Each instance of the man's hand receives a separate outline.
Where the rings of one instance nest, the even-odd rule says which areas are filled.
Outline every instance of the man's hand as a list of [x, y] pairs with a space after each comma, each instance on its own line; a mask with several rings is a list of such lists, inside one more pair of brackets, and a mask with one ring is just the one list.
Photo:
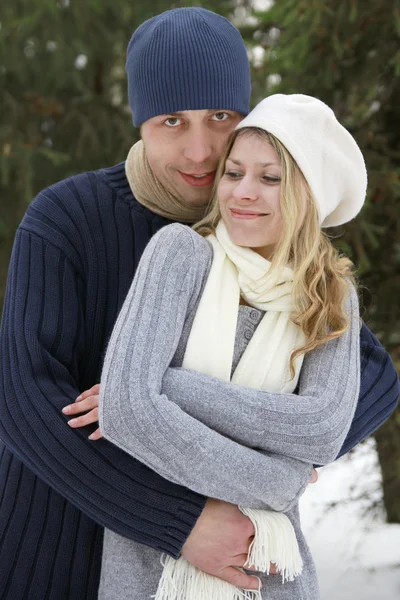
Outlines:
[[[250, 544], [254, 535], [254, 527], [250, 519], [244, 515], [235, 505], [214, 499], [208, 499], [204, 509], [182, 549], [182, 555], [191, 563], [204, 572], [224, 580], [242, 589], [259, 590], [261, 585], [259, 578], [247, 574], [240, 570], [246, 563]], [[76, 428], [88, 425], [98, 421], [98, 409], [100, 389], [101, 385], [97, 384], [81, 394], [74, 403], [67, 406], [63, 409], [63, 413], [69, 416], [87, 413], [67, 422], [71, 427]], [[99, 428], [88, 437], [93, 440], [100, 439], [102, 436]], [[318, 479], [318, 472], [313, 468], [311, 483], [315, 483]], [[270, 568], [270, 574], [276, 574], [277, 570], [275, 565], [271, 563]], [[246, 568], [247, 572], [255, 570]]]
[[[251, 576], [239, 570], [245, 565], [250, 544], [255, 533], [253, 523], [235, 505], [210, 498], [182, 549], [182, 554], [184, 558], [204, 572], [217, 577], [241, 588], [255, 590], [260, 589], [260, 581], [257, 577]], [[276, 572], [275, 568], [270, 571]]]
[[[85, 412], [86, 414], [68, 421], [68, 425], [73, 428], [77, 428], [98, 422], [98, 409], [100, 389], [100, 384], [96, 384], [90, 389], [85, 391], [76, 399], [75, 403], [68, 405], [63, 408], [62, 412], [69, 416], [77, 415]], [[89, 439], [94, 440], [101, 439], [102, 435], [98, 427], [89, 437]]]

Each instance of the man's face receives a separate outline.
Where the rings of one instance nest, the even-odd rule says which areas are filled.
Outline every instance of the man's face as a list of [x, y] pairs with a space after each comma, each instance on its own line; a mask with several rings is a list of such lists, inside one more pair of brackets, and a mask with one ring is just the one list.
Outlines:
[[141, 134], [150, 166], [154, 174], [167, 189], [182, 199], [185, 203], [193, 205], [202, 205], [207, 203], [210, 198], [218, 162], [230, 134], [243, 116], [237, 112], [217, 110], [193, 110], [156, 116], [146, 121], [141, 127]]

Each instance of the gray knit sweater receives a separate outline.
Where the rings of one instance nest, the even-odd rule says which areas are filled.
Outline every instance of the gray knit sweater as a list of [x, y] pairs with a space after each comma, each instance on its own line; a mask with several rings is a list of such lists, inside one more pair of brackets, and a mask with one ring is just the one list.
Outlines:
[[[106, 438], [165, 477], [205, 495], [245, 506], [286, 512], [295, 528], [304, 564], [303, 575], [283, 585], [279, 575], [263, 576], [263, 599], [284, 600], [317, 600], [319, 596], [314, 565], [300, 528], [298, 499], [311, 479], [312, 463], [325, 464], [336, 457], [350, 426], [359, 393], [359, 329], [357, 296], [352, 288], [347, 304], [351, 327], [343, 336], [306, 355], [301, 372], [299, 395], [271, 393], [233, 385], [199, 373], [181, 368], [186, 345], [197, 307], [212, 262], [212, 251], [208, 242], [186, 226], [176, 224], [163, 228], [149, 243], [116, 324], [108, 347], [101, 380], [100, 427]], [[162, 569], [160, 553], [105, 530], [102, 571], [99, 598], [148, 600], [155, 592]], [[235, 349], [235, 368], [260, 319], [259, 311], [240, 308]]]

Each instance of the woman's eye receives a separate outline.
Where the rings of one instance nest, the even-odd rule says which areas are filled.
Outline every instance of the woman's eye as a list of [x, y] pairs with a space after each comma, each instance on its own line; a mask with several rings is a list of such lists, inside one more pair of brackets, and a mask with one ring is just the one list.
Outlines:
[[225, 121], [229, 116], [229, 114], [225, 112], [217, 112], [219, 113], [215, 113], [212, 118], [218, 121]]
[[176, 127], [180, 125], [181, 124], [181, 120], [177, 118], [172, 117], [165, 119], [165, 124], [169, 127]]
[[227, 171], [223, 174], [226, 175], [228, 178], [233, 179], [237, 179], [242, 176], [240, 172], [231, 171]]
[[263, 180], [270, 184], [277, 184], [281, 182], [281, 179], [278, 177], [270, 176], [268, 175], [263, 177]]

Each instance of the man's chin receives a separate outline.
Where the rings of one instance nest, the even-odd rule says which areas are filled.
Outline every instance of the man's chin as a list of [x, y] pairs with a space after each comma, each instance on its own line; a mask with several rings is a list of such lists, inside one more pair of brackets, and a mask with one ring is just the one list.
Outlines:
[[205, 199], [191, 199], [186, 197], [184, 200], [185, 203], [191, 206], [198, 207], [203, 207], [204, 209], [208, 206], [210, 198], [208, 197]]
[[184, 204], [195, 207], [202, 207], [206, 208], [208, 205], [211, 197], [212, 191], [212, 187], [208, 189], [197, 190], [195, 193], [194, 190], [188, 189], [183, 190], [181, 186], [179, 189], [176, 189], [176, 194], [181, 200]]

